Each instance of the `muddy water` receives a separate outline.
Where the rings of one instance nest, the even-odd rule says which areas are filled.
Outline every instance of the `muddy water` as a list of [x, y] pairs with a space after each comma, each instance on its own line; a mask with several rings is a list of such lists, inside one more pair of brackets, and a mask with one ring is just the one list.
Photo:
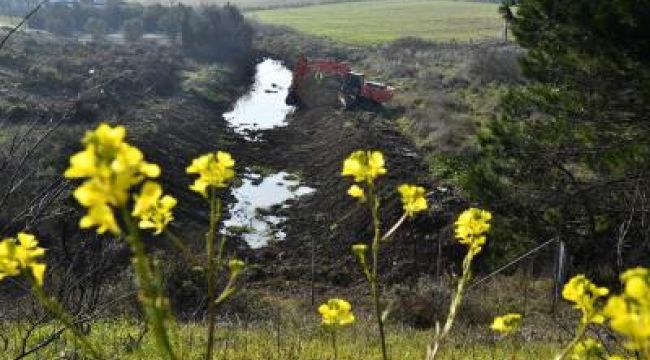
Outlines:
[[244, 136], [249, 140], [257, 140], [251, 133], [255, 131], [263, 130], [285, 125], [286, 116], [293, 111], [294, 107], [285, 105], [285, 101], [292, 78], [292, 73], [281, 62], [271, 59], [266, 59], [257, 65], [255, 80], [249, 93], [238, 100], [232, 111], [222, 115], [238, 133]]
[[[265, 175], [260, 175], [249, 170], [243, 177], [241, 185], [232, 190], [237, 202], [229, 206], [230, 218], [223, 224], [226, 232], [233, 235], [239, 233], [251, 248], [261, 248], [273, 241], [285, 240], [286, 235], [281, 225], [288, 219], [274, 214], [274, 210], [290, 207], [288, 200], [295, 200], [302, 196], [312, 193], [314, 189], [301, 185], [297, 176], [283, 171]], [[265, 59], [256, 66], [256, 77], [250, 91], [236, 102], [233, 110], [223, 115], [233, 129], [249, 141], [259, 141], [264, 130], [286, 125], [286, 118], [295, 108], [284, 104], [292, 78], [292, 73], [281, 62], [271, 59]]]
[[285, 172], [280, 172], [266, 176], [252, 173], [245, 174], [241, 185], [232, 190], [237, 201], [229, 207], [231, 218], [224, 222], [225, 230], [231, 234], [240, 233], [245, 241], [253, 248], [260, 248], [266, 246], [271, 241], [283, 240], [286, 236], [279, 225], [285, 221], [284, 217], [266, 214], [270, 208], [280, 206], [286, 208], [288, 200], [292, 200], [304, 195], [312, 193], [314, 189], [305, 186], [301, 186], [299, 180], [295, 176]]

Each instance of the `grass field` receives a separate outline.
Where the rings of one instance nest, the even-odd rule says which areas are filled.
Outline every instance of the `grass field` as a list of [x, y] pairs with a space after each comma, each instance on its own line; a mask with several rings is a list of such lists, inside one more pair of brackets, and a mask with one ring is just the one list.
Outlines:
[[455, 1], [430, 0], [380, 0], [367, 2], [357, 2], [312, 6], [306, 7], [255, 11], [249, 15], [260, 22], [289, 26], [303, 32], [347, 43], [368, 44], [379, 43], [407, 36], [415, 36], [440, 41], [481, 39], [501, 36], [503, 22], [498, 13], [498, 4]]
[[[283, 325], [279, 329], [270, 318], [267, 324], [260, 323], [247, 325], [219, 324], [215, 340], [215, 360], [251, 360], [258, 359], [273, 360], [310, 359], [333, 360], [330, 334], [318, 326], [317, 319], [307, 324], [301, 318], [296, 325], [296, 319], [283, 319]], [[558, 350], [559, 344], [539, 342], [524, 342], [520, 339], [469, 340], [458, 335], [450, 341], [443, 350], [439, 360], [545, 359]], [[152, 336], [145, 336], [140, 343], [138, 339], [142, 333], [142, 326], [131, 320], [116, 319], [95, 322], [89, 337], [91, 343], [116, 359], [159, 359]], [[349, 328], [341, 329], [337, 334], [338, 360], [381, 360], [373, 323], [359, 323]], [[388, 344], [392, 358], [402, 360], [419, 360], [425, 358], [426, 346], [432, 335], [431, 331], [389, 327]], [[176, 324], [172, 332], [174, 350], [181, 359], [202, 359], [205, 343], [205, 323]], [[75, 347], [72, 339], [64, 337], [37, 354], [38, 358], [74, 358]], [[20, 336], [16, 333], [18, 325], [10, 326], [6, 335], [10, 342], [6, 352], [7, 360], [20, 353]], [[45, 327], [37, 331], [27, 345], [29, 349], [48, 336], [54, 328]]]

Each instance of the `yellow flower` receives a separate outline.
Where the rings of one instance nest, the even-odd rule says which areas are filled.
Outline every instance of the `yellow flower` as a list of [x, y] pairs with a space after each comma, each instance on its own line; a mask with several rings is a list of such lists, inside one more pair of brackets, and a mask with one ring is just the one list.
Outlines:
[[610, 292], [606, 287], [598, 287], [586, 278], [585, 275], [577, 275], [571, 279], [564, 287], [562, 293], [563, 298], [575, 304], [574, 307], [582, 312], [582, 316], [581, 323], [586, 324], [591, 323], [602, 324], [604, 320], [604, 316], [600, 312], [596, 305], [598, 299], [605, 296]]
[[383, 155], [380, 151], [366, 151], [360, 150], [352, 153], [344, 160], [342, 172], [342, 176], [353, 176], [355, 182], [364, 182], [371, 183], [379, 176], [386, 174], [385, 162]]
[[17, 276], [26, 271], [30, 273], [34, 280], [37, 286], [42, 286], [46, 267], [44, 263], [39, 262], [39, 258], [43, 256], [46, 251], [42, 248], [38, 247], [38, 243], [34, 235], [20, 232], [17, 236], [17, 239], [9, 238], [0, 242], [0, 280], [13, 276]]
[[511, 313], [499, 317], [495, 317], [491, 326], [492, 330], [499, 332], [505, 335], [507, 335], [515, 331], [519, 328], [521, 324], [521, 320], [522, 316], [516, 313]]
[[365, 193], [363, 189], [359, 186], [355, 184], [349, 188], [348, 193], [350, 196], [358, 199], [361, 201], [365, 201]]
[[577, 343], [573, 348], [569, 356], [569, 359], [574, 360], [598, 360], [606, 358], [607, 352], [604, 347], [601, 343], [591, 338], [588, 338], [584, 340]]
[[70, 158], [70, 166], [65, 172], [66, 178], [86, 178], [87, 180], [75, 190], [73, 195], [81, 205], [89, 209], [88, 214], [81, 219], [80, 227], [84, 228], [97, 227], [97, 233], [103, 233], [109, 231], [118, 235], [121, 231], [113, 215], [113, 208], [125, 206], [129, 199], [131, 188], [139, 184], [147, 178], [157, 178], [160, 174], [160, 169], [157, 165], [145, 162], [141, 151], [125, 142], [126, 130], [123, 126], [112, 127], [106, 124], [101, 124], [93, 131], [88, 131], [85, 136], [83, 142], [86, 148]]
[[624, 290], [622, 294], [610, 297], [603, 311], [604, 315], [609, 319], [609, 325], [612, 329], [625, 337], [627, 341], [625, 345], [628, 349], [640, 352], [650, 356], [650, 271], [646, 268], [637, 268], [628, 270], [621, 275], [621, 279], [624, 284]]
[[114, 234], [120, 234], [121, 231], [114, 216], [113, 210], [107, 205], [103, 204], [99, 204], [91, 207], [89, 207], [88, 213], [83, 217], [81, 219], [79, 223], [80, 228], [86, 229], [97, 226], [97, 233], [103, 234], [109, 231]]
[[425, 188], [413, 185], [403, 184], [398, 187], [398, 192], [400, 193], [404, 211], [410, 216], [412, 216], [419, 212], [426, 210], [428, 206], [427, 201], [425, 197]]
[[231, 275], [230, 276], [234, 278], [235, 277], [245, 268], [245, 263], [241, 260], [235, 259], [231, 259], [228, 264], [229, 269]]
[[343, 326], [351, 324], [356, 320], [351, 310], [351, 304], [343, 299], [329, 299], [328, 302], [319, 306], [318, 311], [322, 317], [322, 325], [334, 327], [337, 326]]
[[163, 196], [162, 187], [157, 182], [147, 181], [142, 187], [140, 195], [135, 197], [135, 203], [132, 215], [140, 219], [138, 226], [142, 229], [155, 229], [154, 234], [159, 235], [164, 229], [173, 219], [172, 209], [177, 203], [176, 199], [168, 195]]
[[221, 188], [227, 187], [228, 183], [235, 175], [234, 168], [235, 163], [230, 154], [226, 152], [219, 151], [216, 153], [211, 153], [200, 156], [192, 161], [191, 165], [187, 167], [186, 172], [189, 174], [198, 174], [199, 176], [189, 188], [207, 198], [207, 191], [208, 187]]
[[352, 248], [353, 252], [359, 256], [365, 256], [365, 254], [368, 250], [368, 246], [365, 244], [356, 244], [352, 246]]
[[455, 235], [459, 243], [469, 246], [471, 254], [476, 254], [481, 251], [482, 247], [486, 242], [486, 235], [490, 228], [490, 221], [492, 217], [491, 213], [488, 211], [475, 208], [470, 208], [461, 214], [455, 223]]

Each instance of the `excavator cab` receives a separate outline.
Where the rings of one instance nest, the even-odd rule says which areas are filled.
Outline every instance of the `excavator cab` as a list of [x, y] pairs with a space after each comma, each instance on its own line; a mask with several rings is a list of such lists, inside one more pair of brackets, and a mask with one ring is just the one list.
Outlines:
[[342, 105], [346, 108], [350, 108], [357, 103], [363, 87], [365, 80], [364, 74], [360, 73], [352, 72], [348, 72], [344, 77], [342, 85], [340, 90], [339, 99]]
[[362, 88], [365, 81], [364, 74], [355, 72], [351, 72], [345, 75], [343, 83], [341, 87], [341, 91], [345, 94], [352, 94], [350, 95], [358, 96]]

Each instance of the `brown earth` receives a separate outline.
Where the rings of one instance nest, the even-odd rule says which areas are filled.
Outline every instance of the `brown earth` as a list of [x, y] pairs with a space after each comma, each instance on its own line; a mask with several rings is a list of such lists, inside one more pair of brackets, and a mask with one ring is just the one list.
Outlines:
[[[319, 283], [343, 286], [350, 286], [360, 277], [350, 250], [350, 245], [370, 240], [370, 217], [366, 210], [345, 195], [350, 182], [340, 176], [342, 160], [356, 149], [376, 149], [385, 152], [389, 173], [381, 182], [383, 229], [387, 229], [402, 213], [395, 187], [402, 182], [417, 183], [436, 190], [436, 185], [428, 182], [427, 171], [414, 145], [397, 131], [394, 121], [402, 111], [391, 106], [362, 108], [350, 111], [341, 110], [336, 100], [336, 84], [328, 81], [317, 84], [305, 93], [306, 106], [290, 116], [288, 126], [261, 132], [262, 142], [250, 143], [230, 129], [222, 116], [245, 90], [250, 77], [232, 77], [219, 88], [220, 100], [210, 99], [182, 88], [182, 71], [196, 71], [202, 65], [185, 58], [174, 48], [150, 44], [138, 44], [126, 46], [99, 44], [84, 45], [55, 38], [20, 35], [0, 55], [0, 83], [3, 90], [0, 100], [0, 114], [4, 124], [19, 126], [41, 118], [45, 128], [49, 119], [65, 118], [65, 122], [50, 141], [56, 152], [45, 150], [40, 155], [50, 159], [58, 175], [64, 170], [67, 157], [79, 148], [78, 140], [85, 129], [93, 128], [99, 120], [125, 124], [129, 130], [129, 138], [143, 149], [148, 159], [161, 165], [164, 170], [162, 180], [166, 190], [180, 199], [176, 225], [172, 229], [184, 236], [199, 250], [202, 237], [199, 225], [205, 225], [206, 205], [186, 188], [191, 180], [183, 171], [192, 158], [202, 153], [219, 149], [231, 151], [237, 160], [239, 172], [252, 165], [300, 174], [303, 181], [318, 191], [295, 202], [290, 209], [271, 209], [290, 218], [283, 226], [288, 235], [286, 240], [257, 251], [249, 250], [242, 241], [232, 241], [229, 252], [235, 252], [258, 265], [251, 271], [250, 280], [271, 284], [278, 282], [308, 280], [311, 276], [312, 253], [314, 257], [314, 277]], [[452, 194], [434, 190], [430, 195], [433, 211], [413, 221], [409, 220], [384, 251], [382, 267], [389, 281], [402, 281], [436, 271], [437, 239], [450, 240], [449, 231], [442, 231], [459, 205]], [[56, 245], [58, 233], [50, 231], [52, 222], [74, 230], [80, 211], [64, 199], [60, 205], [77, 211], [44, 224], [15, 223], [13, 228], [42, 227], [45, 241]], [[453, 246], [446, 253], [459, 251]], [[234, 73], [251, 73], [235, 69]], [[255, 59], [247, 67], [251, 70]]]

